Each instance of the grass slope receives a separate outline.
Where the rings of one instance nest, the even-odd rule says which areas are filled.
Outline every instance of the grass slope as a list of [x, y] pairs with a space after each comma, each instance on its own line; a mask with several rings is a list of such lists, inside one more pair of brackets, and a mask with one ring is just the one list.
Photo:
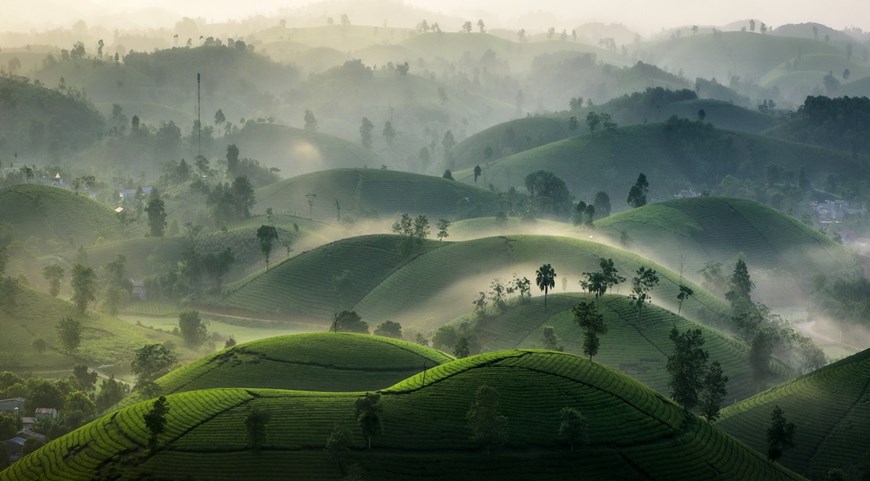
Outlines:
[[788, 383], [778, 386], [726, 409], [717, 427], [764, 453], [767, 445], [765, 435], [772, 411], [777, 404], [782, 408], [787, 419], [796, 424], [795, 447], [785, 451], [781, 460], [782, 464], [813, 479], [822, 479], [830, 468], [841, 468], [851, 476], [856, 476], [866, 458], [870, 445], [867, 428], [870, 424], [870, 350], [866, 350]]
[[[23, 287], [16, 297], [16, 307], [5, 310], [0, 309], [0, 365], [2, 369], [20, 372], [38, 372], [69, 371], [73, 365], [83, 363], [93, 367], [101, 365], [115, 365], [125, 371], [135, 350], [145, 344], [172, 340], [178, 344], [178, 337], [130, 325], [114, 318], [90, 312], [81, 316], [72, 304]], [[70, 355], [65, 352], [56, 335], [56, 323], [67, 316], [75, 318], [81, 322], [81, 345]], [[36, 339], [43, 339], [49, 348], [43, 353], [38, 352], [31, 346]], [[182, 349], [181, 356], [189, 359], [191, 353]]]
[[[563, 139], [572, 134], [565, 119], [558, 119], [550, 117], [526, 117], [499, 124], [468, 137], [455, 146], [452, 151], [456, 167], [459, 169], [471, 167], [516, 153], [528, 150], [545, 144]], [[492, 150], [491, 155], [487, 156], [488, 149]]]
[[754, 133], [760, 133], [774, 126], [777, 122], [776, 118], [763, 114], [759, 112], [738, 106], [726, 101], [710, 99], [698, 99], [669, 103], [663, 110], [661, 121], [672, 115], [692, 120], [697, 119], [699, 110], [705, 110], [705, 120], [720, 129]]
[[[652, 267], [660, 273], [661, 281], [654, 294], [657, 303], [667, 306], [674, 304], [678, 290], [679, 275], [637, 255], [601, 244], [566, 237], [530, 236], [491, 237], [456, 243], [429, 241], [410, 256], [399, 255], [399, 237], [388, 235], [372, 235], [341, 240], [295, 257], [258, 276], [250, 278], [224, 299], [220, 307], [260, 316], [325, 321], [331, 319], [333, 313], [343, 308], [354, 308], [371, 326], [386, 320], [395, 320], [407, 327], [433, 328], [466, 313], [479, 290], [486, 290], [494, 276], [508, 281], [514, 273], [534, 279], [534, 270], [544, 263], [551, 263], [559, 276], [557, 286], [565, 278], [572, 291], [577, 291], [580, 272], [598, 270], [600, 258], [612, 258], [620, 271], [629, 276], [641, 266]], [[683, 308], [691, 319], [716, 320], [726, 311], [724, 304], [702, 288], [692, 285], [697, 296]], [[341, 297], [334, 285], [334, 278], [348, 271], [351, 282]]]
[[[617, 209], [623, 205], [621, 200], [635, 181], [639, 172], [645, 173], [650, 183], [650, 201], [670, 198], [682, 189], [693, 186], [696, 190], [713, 189], [727, 175], [763, 182], [765, 165], [775, 164], [786, 170], [797, 172], [803, 167], [810, 179], [820, 181], [828, 174], [861, 175], [868, 170], [862, 159], [816, 147], [749, 134], [720, 130], [706, 130], [693, 123], [673, 130], [665, 123], [623, 127], [613, 131], [573, 137], [503, 158], [489, 164], [487, 168], [487, 181], [502, 189], [523, 185], [527, 174], [540, 169], [552, 172], [564, 180], [571, 191], [580, 198], [591, 199], [597, 190], [609, 191]], [[469, 183], [473, 181], [471, 168], [453, 174], [456, 179]]]
[[275, 212], [294, 212], [300, 215], [309, 215], [307, 194], [312, 193], [316, 195], [311, 213], [314, 219], [334, 221], [337, 213], [336, 202], [340, 204], [343, 215], [393, 218], [396, 213], [427, 214], [433, 227], [438, 217], [479, 215], [492, 215], [498, 210], [497, 196], [490, 191], [437, 177], [390, 170], [372, 169], [336, 169], [303, 175], [264, 187], [255, 192], [259, 208], [273, 208]]
[[[382, 434], [375, 437], [372, 450], [367, 450], [355, 422], [353, 404], [360, 393], [319, 393], [275, 390], [229, 389], [197, 391], [167, 396], [170, 408], [166, 432], [160, 435], [156, 452], [145, 451], [148, 436], [142, 417], [151, 403], [142, 403], [100, 419], [40, 449], [0, 474], [2, 480], [100, 479], [119, 474], [136, 479], [145, 477], [183, 479], [341, 479], [344, 474], [322, 448], [335, 423], [347, 424], [353, 438], [348, 462], [358, 463], [369, 479], [419, 479], [424, 465], [427, 480], [527, 479], [558, 480], [574, 477], [586, 479], [783, 480], [800, 478], [694, 417], [687, 418], [681, 409], [631, 378], [600, 365], [563, 353], [535, 351], [504, 351], [445, 363], [411, 378], [383, 391]], [[499, 391], [499, 412], [507, 418], [508, 444], [488, 456], [471, 442], [465, 416], [478, 387], [485, 383]], [[560, 409], [569, 405], [582, 411], [589, 420], [590, 445], [574, 453], [556, 443]], [[270, 413], [267, 440], [259, 453], [248, 449], [243, 436], [245, 416], [253, 408]]]
[[[673, 351], [673, 343], [669, 338], [670, 328], [675, 327], [681, 331], [698, 328], [704, 332], [705, 348], [709, 352], [711, 361], [719, 361], [729, 377], [727, 403], [746, 398], [757, 392], [748, 360], [749, 346], [727, 334], [704, 326], [657, 306], [649, 306], [643, 310], [640, 320], [630, 298], [618, 295], [608, 295], [599, 300], [599, 311], [604, 317], [609, 332], [600, 336], [601, 346], [596, 361], [631, 376], [665, 396], [671, 391], [668, 386], [669, 376], [666, 370], [667, 358]], [[525, 304], [514, 304], [503, 312], [488, 317], [480, 323], [479, 338], [482, 350], [487, 351], [515, 348], [543, 348], [543, 331], [545, 326], [552, 326], [564, 347], [566, 352], [582, 356], [583, 334], [575, 323], [571, 308], [581, 301], [593, 301], [592, 294], [551, 294], [548, 299], [548, 310], [544, 309], [542, 297], [538, 297]], [[684, 303], [684, 309], [694, 302], [691, 298]], [[780, 380], [784, 379], [785, 370], [779, 369]]]
[[741, 253], [753, 272], [765, 271], [773, 283], [787, 283], [782, 290], [789, 290], [802, 280], [820, 274], [830, 275], [835, 273], [854, 272], [859, 268], [854, 258], [841, 246], [794, 218], [752, 201], [711, 197], [672, 200], [622, 212], [596, 222], [597, 231], [618, 243], [624, 231], [628, 237], [627, 247], [676, 270], [683, 263], [685, 273], [691, 278], [698, 278], [697, 272], [709, 261], [733, 262]]
[[11, 226], [15, 239], [33, 247], [32, 241], [37, 240], [55, 248], [73, 248], [92, 245], [98, 237], [109, 238], [117, 236], [122, 231], [122, 225], [112, 210], [84, 196], [62, 188], [41, 185], [21, 184], [0, 190], [0, 223]]
[[[260, 388], [340, 392], [383, 389], [423, 370], [450, 361], [452, 357], [436, 350], [400, 340], [378, 336], [359, 334], [323, 332], [274, 337], [242, 344], [203, 358], [179, 368], [157, 380], [162, 395], [203, 389], [224, 388]], [[125, 400], [122, 405], [127, 406], [144, 399], [137, 397]]]

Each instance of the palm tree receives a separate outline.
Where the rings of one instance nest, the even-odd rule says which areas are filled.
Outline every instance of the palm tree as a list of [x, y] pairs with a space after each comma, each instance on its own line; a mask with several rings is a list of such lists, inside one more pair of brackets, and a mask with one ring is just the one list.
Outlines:
[[556, 273], [550, 264], [543, 264], [536, 272], [536, 283], [539, 288], [544, 291], [545, 297], [545, 311], [547, 307], [547, 294], [549, 289], [554, 288]]

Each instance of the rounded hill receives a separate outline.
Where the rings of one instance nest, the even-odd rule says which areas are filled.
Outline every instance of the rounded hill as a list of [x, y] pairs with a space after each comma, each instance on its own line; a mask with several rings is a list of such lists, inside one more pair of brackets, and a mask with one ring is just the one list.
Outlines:
[[[494, 214], [498, 209], [497, 195], [487, 190], [439, 177], [380, 169], [334, 169], [306, 174], [261, 188], [255, 193], [260, 208], [272, 207], [276, 212], [290, 211], [317, 219], [336, 220], [339, 205], [342, 214], [357, 217], [391, 217], [400, 212], [433, 216], [449, 216], [464, 217]], [[309, 207], [309, 198], [314, 202]], [[436, 219], [429, 219], [432, 224]]]
[[[700, 420], [629, 377], [602, 366], [567, 354], [544, 351], [503, 351], [450, 362], [421, 373], [380, 392], [382, 429], [368, 450], [355, 420], [354, 403], [362, 393], [316, 393], [299, 391], [223, 389], [195, 391], [167, 396], [169, 409], [165, 431], [156, 438], [156, 449], [146, 449], [149, 435], [142, 419], [153, 403], [141, 403], [102, 418], [36, 451], [0, 474], [0, 479], [101, 479], [121, 475], [133, 479], [342, 479], [345, 465], [354, 464], [370, 479], [418, 479], [423, 465], [430, 480], [528, 479], [559, 480], [574, 477], [594, 479], [771, 480], [801, 479]], [[478, 390], [484, 383], [498, 393], [497, 413], [506, 417], [506, 446], [488, 451], [472, 442], [466, 416]], [[558, 441], [560, 411], [567, 406], [581, 411], [588, 420], [589, 444], [572, 451]], [[244, 436], [246, 417], [255, 409], [269, 416], [261, 449], [251, 449]], [[349, 451], [337, 461], [323, 447], [338, 423], [349, 431]]]
[[91, 245], [99, 238], [110, 238], [119, 235], [122, 230], [122, 224], [112, 210], [90, 199], [84, 195], [58, 187], [30, 184], [22, 184], [0, 190], [0, 224], [5, 224], [10, 226], [16, 239], [23, 243], [34, 240], [47, 243], [54, 243], [55, 247], [72, 248]]
[[[847, 176], [870, 175], [863, 159], [817, 147], [749, 134], [717, 129], [710, 124], [673, 118], [661, 124], [634, 125], [588, 135], [571, 137], [494, 161], [485, 167], [488, 182], [503, 190], [524, 185], [524, 179], [529, 173], [539, 170], [550, 171], [565, 181], [570, 191], [580, 198], [591, 199], [596, 191], [606, 191], [614, 198], [624, 198], [640, 172], [644, 172], [650, 184], [649, 195], [650, 201], [667, 199], [690, 187], [698, 191], [714, 189], [728, 175], [764, 184], [766, 166], [773, 164], [786, 171], [799, 172], [802, 168], [811, 181], [820, 182], [829, 174]], [[470, 183], [474, 180], [471, 168], [454, 173], [455, 179]]]
[[[608, 294], [599, 300], [598, 310], [604, 317], [609, 332], [600, 336], [600, 351], [594, 360], [630, 376], [667, 397], [669, 376], [666, 370], [667, 357], [673, 353], [673, 343], [669, 337], [670, 331], [675, 326], [680, 332], [690, 329], [701, 329], [705, 340], [704, 349], [709, 352], [710, 361], [718, 361], [729, 378], [727, 386], [729, 402], [746, 398], [758, 392], [749, 361], [749, 346], [729, 335], [687, 319], [658, 306], [649, 306], [642, 311], [640, 318], [632, 300], [625, 296]], [[560, 294], [549, 295], [548, 309], [544, 309], [542, 297], [534, 298], [528, 303], [511, 305], [502, 312], [489, 314], [484, 320], [478, 322], [477, 337], [483, 351], [519, 348], [543, 348], [543, 329], [551, 325], [565, 351], [583, 357], [583, 332], [577, 326], [571, 309], [581, 301], [594, 301], [591, 294]], [[788, 370], [778, 363], [774, 381], [785, 380]], [[684, 309], [690, 306], [694, 299], [690, 298], [684, 302]]]
[[[383, 389], [423, 370], [454, 359], [437, 350], [400, 340], [379, 336], [360, 334], [325, 332], [273, 337], [238, 345], [198, 360], [177, 369], [156, 381], [163, 395], [202, 389], [225, 388], [260, 388], [341, 392]], [[129, 406], [132, 400], [122, 403]]]
[[784, 451], [782, 464], [812, 479], [822, 479], [831, 468], [839, 468], [850, 474], [866, 470], [866, 457], [870, 447], [870, 438], [867, 430], [870, 425], [870, 350], [866, 350], [787, 383], [780, 385], [725, 409], [717, 426], [754, 449], [766, 450], [765, 426], [769, 425], [771, 414], [775, 406], [781, 407], [787, 420], [796, 424], [795, 447]]
[[[491, 237], [455, 243], [428, 241], [409, 254], [400, 252], [401, 237], [389, 235], [372, 235], [341, 240], [299, 255], [244, 283], [222, 301], [222, 307], [265, 316], [294, 317], [327, 321], [339, 309], [355, 309], [369, 325], [390, 319], [417, 328], [436, 328], [451, 319], [467, 313], [479, 290], [487, 290], [493, 278], [510, 279], [513, 274], [534, 278], [534, 272], [542, 263], [551, 263], [557, 272], [557, 286], [565, 278], [572, 291], [578, 291], [580, 272], [598, 270], [600, 258], [612, 258], [619, 270], [628, 276], [643, 265], [658, 270], [661, 281], [654, 295], [658, 304], [671, 305], [675, 303], [679, 282], [679, 275], [635, 254], [601, 244], [565, 237], [524, 235], [505, 237]], [[696, 294], [691, 304], [684, 305], [684, 311], [690, 318], [715, 319], [726, 311], [724, 305], [701, 287], [692, 285]], [[342, 283], [335, 282], [340, 276], [350, 281]]]
[[518, 119], [499, 124], [477, 133], [465, 139], [455, 146], [452, 151], [455, 163], [458, 169], [473, 167], [477, 165], [563, 139], [571, 135], [567, 120], [550, 117], [537, 116]]
[[[686, 275], [691, 278], [699, 278], [698, 272], [709, 261], [733, 264], [740, 255], [745, 259], [762, 291], [768, 291], [769, 296], [781, 295], [789, 298], [802, 281], [819, 274], [831, 275], [838, 273], [861, 272], [857, 262], [843, 247], [805, 224], [781, 212], [749, 200], [709, 197], [699, 197], [672, 200], [622, 212], [596, 222], [597, 230], [617, 242], [622, 242], [630, 249], [674, 269], [679, 268], [682, 262]], [[733, 266], [727, 265], [723, 267], [727, 271]]]

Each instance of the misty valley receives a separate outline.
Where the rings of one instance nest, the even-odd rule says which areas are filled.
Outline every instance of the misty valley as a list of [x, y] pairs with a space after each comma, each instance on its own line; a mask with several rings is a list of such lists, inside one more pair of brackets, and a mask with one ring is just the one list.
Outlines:
[[525, 5], [530, 14], [513, 19], [484, 2], [438, 8], [423, 0], [299, 1], [242, 14], [180, 15], [155, 0], [143, 6], [10, 1], [8, 20], [0, 20], [0, 480], [779, 480], [870, 481], [870, 33], [818, 22], [734, 17], [686, 24], [676, 16], [654, 29], [625, 20]]

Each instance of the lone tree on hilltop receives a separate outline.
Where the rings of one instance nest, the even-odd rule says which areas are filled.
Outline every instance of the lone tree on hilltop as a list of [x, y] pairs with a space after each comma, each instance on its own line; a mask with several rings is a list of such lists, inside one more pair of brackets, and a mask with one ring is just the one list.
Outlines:
[[488, 456], [491, 452], [492, 448], [503, 445], [507, 440], [507, 418], [499, 414], [499, 393], [494, 389], [485, 384], [479, 387], [466, 416], [471, 434], [471, 440], [486, 449]]
[[84, 313], [87, 310], [88, 304], [96, 299], [96, 274], [92, 268], [79, 264], [75, 264], [73, 268], [71, 283], [73, 292], [72, 300], [80, 312]]
[[397, 339], [403, 339], [401, 323], [388, 320], [377, 326], [374, 332], [375, 335], [394, 338]]
[[589, 444], [588, 427], [588, 421], [578, 409], [569, 407], [565, 407], [560, 410], [560, 424], [558, 434], [559, 439], [570, 445], [572, 453], [576, 445], [585, 446]]
[[554, 288], [555, 284], [556, 273], [550, 264], [543, 264], [536, 272], [536, 284], [540, 290], [544, 291], [545, 297], [545, 311], [547, 308], [547, 294], [550, 289]]
[[367, 448], [371, 450], [373, 437], [382, 433], [382, 427], [381, 416], [384, 408], [380, 402], [380, 394], [367, 392], [366, 394], [355, 401], [355, 414], [363, 435], [367, 439]]
[[442, 218], [438, 220], [436, 225], [437, 231], [436, 237], [441, 241], [445, 238], [449, 237], [448, 229], [451, 224], [449, 220]]
[[266, 270], [269, 270], [269, 264], [270, 254], [273, 247], [273, 243], [279, 239], [277, 229], [271, 225], [262, 225], [256, 230], [256, 235], [260, 246], [261, 252], [265, 258], [266, 266]]
[[345, 332], [369, 334], [368, 325], [365, 321], [362, 321], [359, 315], [354, 311], [349, 311], [345, 310], [333, 315], [333, 322], [331, 330], [334, 332]]
[[647, 195], [649, 188], [649, 184], [644, 173], [640, 173], [635, 183], [631, 188], [628, 195], [627, 202], [631, 207], [637, 208], [646, 205], [647, 201]]
[[771, 414], [771, 424], [767, 431], [767, 441], [768, 443], [767, 456], [770, 461], [774, 462], [782, 456], [784, 448], [785, 449], [794, 447], [794, 434], [796, 429], [795, 424], [786, 420], [783, 411], [777, 404]]
[[589, 356], [590, 362], [595, 354], [597, 355], [600, 345], [599, 334], [607, 334], [607, 328], [602, 315], [598, 312], [596, 303], [581, 301], [572, 310], [575, 322], [581, 329], [584, 335], [583, 348], [583, 353]]
[[316, 132], [318, 129], [318, 122], [314, 113], [310, 110], [306, 109], [304, 115], [304, 130], [311, 132]]
[[167, 401], [164, 396], [160, 396], [153, 404], [151, 409], [143, 415], [144, 422], [150, 434], [148, 441], [148, 447], [152, 452], [156, 450], [157, 446], [157, 437], [164, 432], [167, 421], [166, 416], [170, 409]]

